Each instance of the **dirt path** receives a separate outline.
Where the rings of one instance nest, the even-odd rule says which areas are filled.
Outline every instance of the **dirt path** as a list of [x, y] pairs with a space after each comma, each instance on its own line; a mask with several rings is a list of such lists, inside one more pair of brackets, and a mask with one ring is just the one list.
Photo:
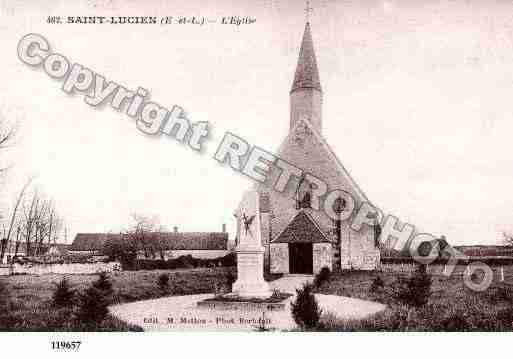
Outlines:
[[[290, 307], [293, 297], [287, 300], [285, 310], [268, 312], [235, 310], [211, 310], [197, 307], [196, 302], [213, 297], [212, 293], [203, 295], [175, 296], [151, 300], [142, 301], [114, 306], [109, 309], [113, 315], [127, 322], [140, 326], [145, 330], [170, 331], [240, 331], [255, 330], [263, 324], [267, 328], [271, 328], [279, 330], [293, 330], [296, 326], [291, 315]], [[379, 303], [340, 296], [316, 294], [319, 305], [324, 311], [330, 312], [341, 318], [362, 318], [382, 310], [386, 307]], [[295, 294], [295, 289], [301, 286], [307, 281], [313, 281], [313, 276], [286, 276], [270, 283], [271, 288]]]

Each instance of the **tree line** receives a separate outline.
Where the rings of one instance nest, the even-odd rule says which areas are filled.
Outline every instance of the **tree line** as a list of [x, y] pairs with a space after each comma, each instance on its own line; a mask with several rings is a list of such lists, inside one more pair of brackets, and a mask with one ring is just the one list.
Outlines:
[[[55, 243], [65, 227], [63, 217], [58, 213], [54, 200], [36, 187], [32, 176], [24, 184], [17, 194], [11, 207], [0, 209], [1, 224], [0, 253], [0, 263], [4, 263], [5, 255], [12, 252], [15, 256], [21, 253], [30, 256], [35, 256], [44, 254], [51, 243]], [[5, 157], [9, 155], [9, 150], [16, 144], [19, 137], [19, 126], [18, 119], [5, 108], [0, 108], [0, 161], [6, 162]], [[4, 181], [13, 165], [0, 165], [0, 180]]]

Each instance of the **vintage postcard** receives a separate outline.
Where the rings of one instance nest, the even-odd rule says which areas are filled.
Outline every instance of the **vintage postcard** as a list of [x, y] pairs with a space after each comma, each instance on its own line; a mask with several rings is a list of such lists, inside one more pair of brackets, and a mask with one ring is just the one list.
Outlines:
[[[197, 333], [286, 332], [384, 332], [510, 332], [513, 328], [513, 153], [508, 149], [513, 126], [513, 2], [476, 0], [431, 1], [417, 0], [307, 1], [170, 1], [158, 0], [0, 1], [1, 76], [0, 91], [0, 329], [6, 335], [15, 332], [193, 332]], [[80, 351], [81, 340], [52, 340], [53, 351]]]

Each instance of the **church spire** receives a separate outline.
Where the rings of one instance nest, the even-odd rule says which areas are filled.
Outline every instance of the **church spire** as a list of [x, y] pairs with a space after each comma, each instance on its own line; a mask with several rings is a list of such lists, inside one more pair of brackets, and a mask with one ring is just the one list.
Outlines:
[[320, 81], [317, 64], [309, 22], [306, 22], [305, 28], [303, 36], [294, 80], [292, 87], [291, 92], [303, 88], [313, 88], [322, 91]]
[[290, 130], [294, 129], [299, 121], [306, 119], [321, 133], [322, 127], [322, 91], [315, 53], [313, 43], [309, 19], [309, 12], [311, 9], [307, 2], [307, 19], [302, 40], [296, 69], [294, 79], [290, 93]]

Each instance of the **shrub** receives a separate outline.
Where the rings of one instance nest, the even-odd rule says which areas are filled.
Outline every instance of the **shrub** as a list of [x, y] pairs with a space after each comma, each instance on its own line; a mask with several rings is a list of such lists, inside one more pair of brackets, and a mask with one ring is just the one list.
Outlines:
[[107, 256], [109, 261], [119, 260], [122, 266], [123, 270], [133, 270], [137, 268], [137, 262], [136, 264], [137, 254], [137, 248], [132, 241], [128, 241], [124, 239], [115, 238], [111, 238], [106, 241], [103, 245], [101, 252], [102, 255]]
[[501, 328], [502, 326], [502, 330], [512, 330], [513, 328], [513, 309], [512, 307], [508, 307], [503, 309], [502, 309], [497, 312], [497, 321]]
[[232, 272], [231, 270], [226, 273], [226, 283], [229, 290], [230, 291], [232, 291], [232, 287], [235, 282], [237, 278], [233, 271]]
[[383, 289], [385, 284], [383, 280], [380, 276], [377, 276], [373, 281], [370, 288], [372, 292], [375, 292], [381, 289]]
[[454, 332], [459, 331], [463, 331], [468, 330], [469, 324], [465, 317], [462, 313], [453, 313], [447, 317], [442, 319], [439, 326], [437, 326], [437, 330], [442, 331]]
[[165, 273], [163, 273], [159, 275], [157, 280], [157, 284], [160, 290], [164, 291], [164, 292], [168, 290], [169, 286], [169, 281], [170, 279], [169, 274]]
[[0, 280], [0, 308], [2, 308], [6, 306], [8, 304], [10, 295], [9, 296], [9, 291], [6, 285], [3, 281]]
[[158, 259], [160, 260], [147, 259], [135, 260], [135, 268], [142, 270], [155, 270], [159, 269], [166, 270], [170, 270], [184, 268], [210, 267], [220, 265], [226, 267], [236, 266], [236, 258], [235, 253], [232, 252], [222, 257], [210, 259], [202, 259], [193, 257], [190, 255], [181, 256], [176, 258], [166, 260]]
[[400, 278], [399, 282], [399, 286], [396, 292], [397, 299], [403, 303], [415, 307], [422, 307], [427, 303], [431, 294], [431, 288], [432, 280], [431, 276], [427, 273], [425, 265], [420, 265], [415, 273], [408, 278]]
[[229, 253], [223, 257], [214, 259], [216, 262], [216, 260], [221, 262], [222, 266], [229, 267], [236, 266], [236, 254], [235, 252], [231, 252]]
[[492, 286], [488, 292], [487, 293], [489, 302], [495, 303], [504, 302], [510, 305], [513, 305], [513, 286], [512, 288], [509, 284], [506, 284], [502, 285], [497, 285], [493, 287]]
[[102, 323], [108, 314], [108, 301], [106, 297], [104, 292], [100, 290], [94, 286], [89, 287], [81, 297], [81, 300], [79, 310], [77, 314], [77, 319], [81, 325], [83, 325], [86, 327], [94, 327]]
[[302, 288], [296, 289], [297, 294], [296, 301], [292, 303], [291, 309], [293, 317], [295, 321], [301, 328], [309, 330], [314, 329], [318, 327], [319, 321], [321, 315], [321, 311], [318, 306], [317, 302], [312, 292], [313, 291], [313, 287], [310, 283], [306, 283]]
[[100, 272], [99, 274], [99, 278], [95, 281], [92, 284], [93, 287], [98, 290], [102, 292], [102, 293], [106, 299], [110, 299], [112, 297], [113, 293], [113, 286], [106, 272]]
[[71, 289], [68, 281], [66, 277], [63, 277], [61, 281], [57, 285], [52, 297], [52, 302], [53, 306], [58, 307], [64, 307], [71, 306], [73, 303], [75, 293]]
[[325, 282], [329, 280], [331, 275], [331, 272], [329, 268], [324, 266], [318, 274], [316, 274], [314, 281], [314, 286], [318, 288], [319, 287]]

